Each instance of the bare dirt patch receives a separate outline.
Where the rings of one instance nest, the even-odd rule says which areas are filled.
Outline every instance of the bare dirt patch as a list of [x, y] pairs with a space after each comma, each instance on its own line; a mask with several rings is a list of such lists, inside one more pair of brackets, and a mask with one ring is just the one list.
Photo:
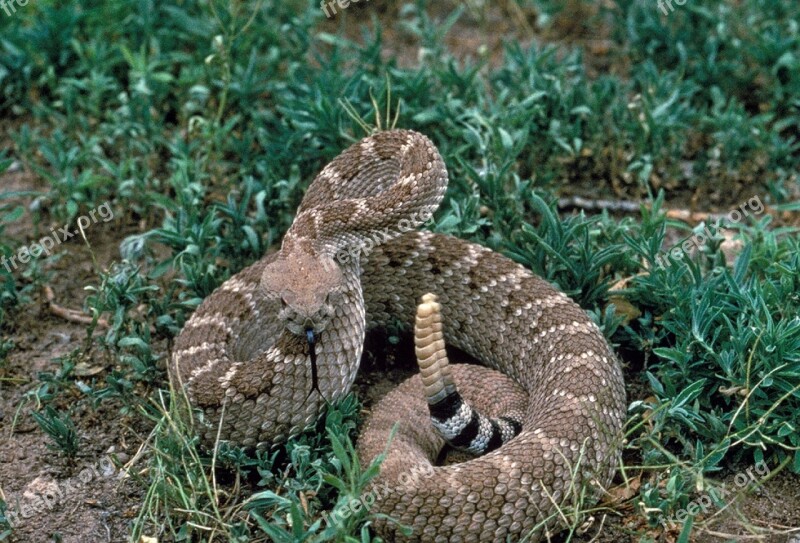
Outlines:
[[[15, 528], [10, 538], [12, 542], [58, 540], [71, 543], [127, 541], [128, 522], [136, 514], [142, 491], [121, 468], [148, 434], [148, 422], [137, 414], [121, 415], [124, 406], [116, 399], [95, 401], [79, 391], [72, 379], [59, 380], [58, 375], [63, 368], [62, 360], [78, 361], [78, 378], [89, 386], [102, 385], [106, 374], [115, 367], [113, 357], [98, 348], [86, 351], [87, 330], [85, 326], [66, 321], [52, 314], [39, 282], [52, 288], [56, 302], [79, 312], [86, 294], [84, 287], [98, 282], [91, 252], [101, 268], [118, 259], [119, 242], [133, 227], [115, 222], [93, 224], [86, 232], [91, 248], [76, 236], [63, 244], [55, 256], [19, 265], [14, 273], [23, 293], [23, 303], [12, 309], [2, 328], [3, 339], [12, 341], [15, 346], [0, 369], [0, 490]], [[51, 441], [31, 417], [31, 412], [39, 410], [44, 400], [61, 412], [68, 412], [78, 431], [80, 452], [70, 460], [49, 447]], [[27, 216], [10, 226], [10, 233], [23, 246], [33, 242], [52, 225], [35, 227]], [[9, 191], [31, 191], [37, 188], [34, 178], [19, 172], [4, 176], [0, 184]], [[18, 203], [29, 205], [31, 197], [22, 197]], [[80, 375], [81, 368], [96, 368], [85, 375]], [[37, 281], [31, 280], [30, 270], [36, 270]]]

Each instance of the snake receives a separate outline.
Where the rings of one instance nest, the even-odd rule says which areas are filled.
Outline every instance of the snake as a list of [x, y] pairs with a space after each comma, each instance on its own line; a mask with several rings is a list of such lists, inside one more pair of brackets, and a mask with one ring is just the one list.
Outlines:
[[[354, 386], [368, 329], [395, 326], [413, 328], [420, 372], [394, 388], [373, 406], [357, 440], [358, 458], [365, 468], [380, 460], [369, 505], [372, 529], [388, 541], [482, 542], [537, 541], [564, 526], [568, 511], [598, 501], [610, 486], [620, 461], [626, 398], [621, 364], [598, 327], [581, 307], [541, 277], [498, 252], [454, 236], [417, 229], [430, 220], [445, 195], [449, 175], [442, 156], [428, 137], [411, 129], [379, 131], [356, 142], [327, 164], [311, 182], [278, 249], [226, 280], [202, 302], [177, 337], [168, 368], [172, 385], [183, 392], [198, 415], [194, 429], [205, 445], [225, 441], [244, 448], [268, 449], [313, 426], [328, 405], [344, 398]], [[477, 364], [450, 364], [447, 351], [466, 352]]]

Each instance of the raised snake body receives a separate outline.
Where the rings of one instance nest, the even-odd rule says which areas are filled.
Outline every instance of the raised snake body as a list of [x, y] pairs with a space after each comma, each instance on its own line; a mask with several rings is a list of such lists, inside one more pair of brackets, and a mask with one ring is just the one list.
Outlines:
[[[431, 215], [443, 197], [448, 177], [443, 162], [431, 141], [416, 132], [398, 130], [378, 133], [350, 147], [321, 171], [310, 187], [279, 250], [232, 277], [203, 302], [178, 337], [170, 369], [171, 379], [186, 390], [191, 403], [205, 412], [200, 434], [207, 444], [217, 437], [242, 446], [270, 447], [315, 422], [326, 400], [335, 401], [347, 393], [355, 379], [366, 327], [413, 322], [422, 295], [434, 292], [441, 306], [444, 340], [496, 371], [473, 366], [452, 366], [453, 376], [466, 401], [493, 418], [511, 410], [521, 413], [522, 432], [497, 450], [457, 465], [433, 466], [445, 441], [432, 429], [419, 376], [402, 384], [377, 404], [358, 441], [359, 458], [366, 464], [385, 449], [391, 427], [401, 423], [378, 477], [386, 491], [372, 507], [413, 529], [410, 541], [477, 541], [536, 540], [543, 528], [557, 523], [556, 506], [572, 503], [585, 488], [590, 502], [610, 483], [618, 460], [626, 404], [621, 368], [598, 328], [575, 303], [521, 266], [488, 249], [447, 235], [410, 231]], [[406, 539], [393, 523], [380, 516], [374, 527], [390, 540]], [[315, 351], [316, 380], [312, 379], [311, 349]]]

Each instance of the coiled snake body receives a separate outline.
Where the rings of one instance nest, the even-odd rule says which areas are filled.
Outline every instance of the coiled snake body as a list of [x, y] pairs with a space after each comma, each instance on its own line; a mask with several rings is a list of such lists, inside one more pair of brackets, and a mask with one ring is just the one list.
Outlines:
[[209, 444], [217, 437], [247, 447], [273, 445], [313, 423], [326, 402], [338, 400], [350, 390], [358, 368], [366, 328], [399, 322], [413, 323], [420, 298], [429, 291], [438, 297], [445, 341], [475, 357], [490, 369], [461, 364], [449, 367], [465, 401], [490, 418], [518, 412], [521, 433], [496, 450], [456, 465], [433, 466], [445, 442], [432, 427], [419, 375], [403, 383], [375, 406], [357, 445], [364, 464], [385, 450], [391, 426], [401, 423], [378, 477], [386, 490], [372, 507], [414, 530], [407, 537], [381, 515], [374, 527], [390, 540], [477, 541], [536, 540], [544, 527], [557, 523], [556, 507], [570, 502], [585, 488], [590, 502], [610, 483], [618, 460], [621, 429], [625, 412], [625, 395], [621, 369], [598, 328], [576, 304], [541, 279], [497, 252], [450, 236], [412, 230], [432, 215], [444, 195], [447, 179], [445, 165], [431, 141], [416, 132], [397, 130], [377, 133], [350, 147], [325, 167], [310, 186], [279, 250], [232, 277], [202, 303], [178, 338], [170, 367], [171, 380], [186, 389], [190, 402], [205, 413], [200, 435]]

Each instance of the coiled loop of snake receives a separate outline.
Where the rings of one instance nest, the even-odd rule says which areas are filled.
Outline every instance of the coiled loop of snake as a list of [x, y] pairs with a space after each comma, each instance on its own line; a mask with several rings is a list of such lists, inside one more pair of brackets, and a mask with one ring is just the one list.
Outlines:
[[[326, 400], [336, 400], [350, 389], [358, 367], [365, 327], [413, 323], [418, 302], [428, 291], [438, 296], [444, 340], [488, 366], [451, 365], [452, 378], [466, 401], [490, 418], [519, 411], [522, 427], [520, 434], [492, 452], [457, 465], [435, 465], [444, 443], [431, 425], [422, 382], [418, 376], [401, 384], [375, 406], [358, 441], [359, 456], [365, 464], [384, 451], [392, 426], [401, 423], [377, 480], [386, 489], [372, 509], [383, 514], [373, 526], [390, 540], [405, 539], [388, 516], [412, 528], [411, 541], [505, 541], [538, 536], [577, 495], [594, 500], [610, 482], [619, 456], [620, 435], [626, 408], [621, 368], [599, 329], [575, 303], [529, 271], [494, 251], [450, 236], [401, 230], [417, 225], [438, 206], [447, 184], [444, 163], [430, 140], [412, 131], [389, 131], [365, 138], [331, 162], [312, 183], [279, 250], [229, 279], [202, 304], [178, 338], [170, 376], [185, 385], [191, 402], [203, 409], [206, 426], [199, 428], [206, 442], [212, 442], [219, 428], [221, 438], [244, 446], [271, 446], [314, 422]], [[313, 392], [308, 333], [315, 338], [320, 393]]]
[[378, 133], [353, 145], [327, 165], [312, 182], [285, 237], [279, 250], [231, 278], [202, 303], [177, 339], [170, 370], [173, 380], [186, 388], [190, 402], [203, 409], [206, 424], [198, 429], [207, 441], [213, 440], [219, 427], [221, 439], [246, 446], [271, 447], [314, 422], [327, 401], [335, 401], [350, 391], [362, 353], [366, 319], [362, 290], [360, 256], [369, 248], [412, 230], [432, 215], [446, 191], [447, 173], [441, 157], [430, 139], [411, 131], [397, 130]]

